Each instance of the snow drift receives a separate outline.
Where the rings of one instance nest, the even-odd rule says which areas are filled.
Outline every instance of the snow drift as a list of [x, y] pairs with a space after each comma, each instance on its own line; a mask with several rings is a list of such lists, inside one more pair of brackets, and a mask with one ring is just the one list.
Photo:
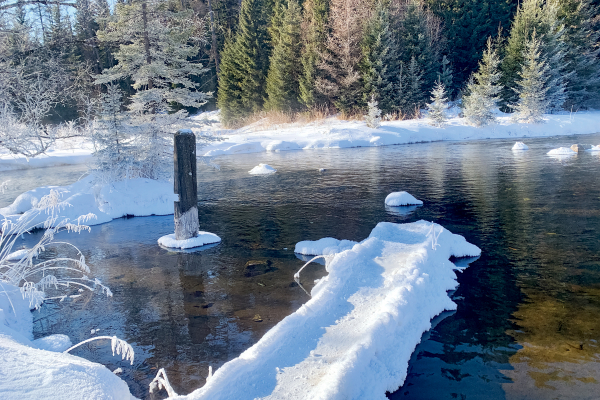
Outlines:
[[253, 168], [249, 171], [249, 174], [256, 175], [267, 175], [275, 173], [277, 170], [269, 165], [267, 164], [260, 163], [259, 165]]
[[431, 328], [430, 320], [443, 311], [457, 309], [446, 293], [457, 286], [455, 268], [448, 258], [480, 255], [480, 249], [469, 243], [461, 236], [452, 234], [439, 225], [423, 221], [407, 224], [380, 223], [373, 230], [368, 238], [352, 247], [333, 256], [326, 267], [329, 274], [318, 282], [311, 292], [313, 298], [270, 330], [259, 342], [217, 370], [203, 387], [180, 399], [382, 399], [386, 399], [385, 393], [396, 389], [405, 381], [409, 359], [423, 332]]
[[527, 150], [529, 149], [527, 145], [522, 142], [516, 142], [512, 148], [512, 150]]
[[3, 398], [24, 400], [51, 399], [134, 399], [129, 390], [127, 384], [102, 365], [62, 352], [72, 344], [66, 335], [55, 335], [33, 340], [33, 321], [29, 306], [29, 300], [23, 299], [20, 289], [5, 282], [0, 282], [0, 377], [0, 392]]
[[328, 255], [351, 249], [357, 242], [346, 240], [339, 240], [329, 237], [314, 241], [301, 241], [296, 244], [294, 252], [299, 254], [316, 256], [319, 255]]
[[175, 234], [171, 234], [163, 236], [158, 239], [158, 243], [163, 246], [168, 248], [181, 249], [189, 249], [203, 246], [209, 244], [213, 244], [221, 242], [221, 238], [214, 234], [209, 232], [199, 231], [197, 236], [188, 239], [182, 240], [176, 240]]
[[550, 151], [546, 153], [549, 155], [575, 155], [578, 153], [573, 150], [567, 147], [560, 147], [560, 148], [550, 150]]
[[[173, 184], [166, 181], [159, 181], [141, 178], [133, 179], [107, 184], [95, 184], [92, 176], [88, 176], [68, 186], [61, 187], [53, 186], [40, 187], [19, 195], [11, 205], [0, 209], [0, 214], [11, 220], [18, 220], [23, 213], [35, 207], [43, 196], [48, 195], [52, 189], [57, 191], [63, 201], [70, 205], [60, 209], [58, 221], [66, 219], [74, 222], [79, 216], [91, 213], [96, 215], [96, 219], [89, 220], [86, 225], [94, 225], [104, 223], [127, 215], [136, 216], [163, 215], [173, 214], [174, 210], [173, 202], [179, 199], [173, 192]], [[47, 219], [47, 214], [41, 213], [35, 223], [40, 225]]]

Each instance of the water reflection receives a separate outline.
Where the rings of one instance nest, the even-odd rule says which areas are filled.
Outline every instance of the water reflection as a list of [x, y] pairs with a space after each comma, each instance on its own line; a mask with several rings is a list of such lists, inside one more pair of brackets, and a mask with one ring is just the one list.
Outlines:
[[[530, 149], [523, 158], [510, 151], [514, 140], [461, 143], [436, 143], [376, 148], [254, 154], [220, 158], [221, 172], [206, 168], [199, 176], [201, 229], [219, 234], [223, 243], [198, 253], [176, 253], [159, 248], [156, 238], [173, 231], [172, 217], [132, 218], [94, 227], [91, 233], [67, 237], [83, 250], [97, 276], [110, 285], [116, 295], [110, 300], [97, 295], [72, 304], [49, 304], [36, 314], [36, 336], [65, 332], [76, 342], [90, 337], [90, 330], [100, 328], [100, 335], [116, 334], [134, 344], [137, 364], [128, 367], [116, 359], [102, 346], [83, 347], [78, 354], [125, 371], [123, 375], [137, 397], [148, 397], [147, 385], [159, 367], [165, 367], [176, 392], [187, 393], [203, 384], [210, 364], [214, 370], [256, 342], [266, 331], [309, 299], [293, 280], [294, 273], [305, 263], [292, 252], [296, 242], [330, 237], [362, 241], [378, 222], [434, 221], [482, 248], [483, 255], [457, 276], [461, 286], [452, 295], [459, 308], [426, 334], [413, 355], [405, 384], [389, 398], [454, 399], [584, 398], [585, 392], [596, 393], [598, 376], [598, 328], [600, 269], [598, 234], [600, 226], [600, 190], [595, 183], [600, 169], [600, 157], [585, 152], [563, 163], [546, 156], [548, 149], [583, 141], [576, 138], [527, 140]], [[426, 202], [407, 213], [394, 213], [384, 207], [385, 196], [401, 188]], [[326, 273], [322, 265], [311, 263], [302, 273], [302, 283], [309, 287]], [[256, 179], [246, 173], [261, 161], [279, 170], [267, 179]]]

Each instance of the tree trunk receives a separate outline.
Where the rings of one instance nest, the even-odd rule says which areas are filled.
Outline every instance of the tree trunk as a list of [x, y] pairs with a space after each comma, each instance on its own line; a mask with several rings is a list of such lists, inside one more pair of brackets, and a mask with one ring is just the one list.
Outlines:
[[175, 134], [174, 141], [174, 192], [179, 195], [179, 201], [174, 202], [175, 234], [176, 240], [185, 240], [197, 236], [199, 227], [197, 204], [196, 156], [196, 143], [195, 136], [191, 130], [180, 130]]

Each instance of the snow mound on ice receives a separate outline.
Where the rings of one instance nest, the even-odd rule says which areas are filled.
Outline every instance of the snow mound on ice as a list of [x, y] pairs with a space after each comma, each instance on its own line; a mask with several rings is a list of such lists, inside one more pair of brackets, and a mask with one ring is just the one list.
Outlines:
[[409, 359], [424, 332], [431, 328], [431, 319], [445, 310], [453, 310], [457, 307], [446, 294], [457, 287], [455, 267], [448, 259], [452, 256], [475, 256], [480, 254], [480, 249], [436, 224], [420, 221], [408, 224], [380, 223], [374, 228], [369, 237], [352, 248], [334, 255], [326, 267], [329, 274], [318, 282], [313, 289], [309, 301], [270, 330], [253, 346], [217, 370], [205, 386], [180, 399], [361, 399], [386, 400], [385, 391], [393, 391], [403, 383], [406, 377]]
[[385, 204], [389, 206], [396, 206], [417, 205], [422, 205], [423, 203], [422, 201], [417, 199], [409, 193], [404, 191], [396, 192], [391, 193], [387, 196], [385, 200]]
[[578, 153], [569, 148], [565, 147], [561, 147], [559, 148], [550, 150], [547, 154], [548, 155], [574, 155]]
[[529, 149], [527, 145], [526, 145], [522, 142], [516, 142], [512, 148], [512, 150], [527, 150]]
[[[51, 190], [58, 191], [61, 200], [69, 205], [65, 207], [61, 207], [58, 221], [66, 219], [76, 221], [79, 216], [91, 213], [97, 217], [89, 221], [87, 225], [95, 225], [111, 221], [112, 219], [131, 216], [168, 215], [174, 212], [173, 202], [179, 200], [173, 192], [173, 184], [166, 181], [160, 181], [142, 178], [133, 179], [107, 184], [95, 184], [92, 176], [88, 176], [71, 185], [62, 187], [54, 186], [39, 187], [19, 195], [11, 205], [0, 209], [0, 213], [13, 222], [15, 222], [21, 218], [22, 214], [36, 207], [42, 197], [50, 194]], [[40, 227], [49, 215], [42, 213], [33, 222]]]
[[221, 242], [221, 238], [218, 236], [212, 233], [202, 231], [198, 231], [198, 236], [188, 239], [184, 240], [175, 240], [175, 234], [166, 235], [158, 239], [158, 243], [164, 247], [171, 248], [188, 249]]
[[62, 400], [79, 398], [100, 399], [135, 399], [130, 393], [127, 384], [102, 365], [68, 354], [63, 354], [64, 348], [70, 341], [66, 335], [54, 335], [32, 341], [33, 321], [28, 299], [23, 299], [19, 288], [1, 281], [0, 292], [0, 342], [0, 375], [0, 393], [4, 394], [4, 398], [11, 398], [23, 400], [51, 399]]
[[267, 164], [260, 163], [260, 164], [249, 171], [249, 174], [258, 175], [266, 175], [271, 174], [276, 172], [277, 170]]
[[296, 244], [294, 252], [299, 254], [316, 256], [319, 255], [328, 255], [341, 252], [352, 248], [357, 242], [346, 240], [338, 240], [334, 238], [329, 237], [314, 241], [301, 241]]

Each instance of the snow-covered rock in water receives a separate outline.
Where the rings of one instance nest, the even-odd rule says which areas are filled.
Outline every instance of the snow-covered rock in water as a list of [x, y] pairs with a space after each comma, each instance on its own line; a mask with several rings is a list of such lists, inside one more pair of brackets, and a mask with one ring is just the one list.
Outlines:
[[386, 198], [384, 203], [388, 206], [397, 206], [418, 205], [422, 205], [423, 203], [422, 201], [417, 199], [409, 193], [404, 191], [396, 192], [390, 193]]
[[338, 253], [352, 248], [357, 242], [346, 240], [339, 240], [329, 237], [314, 241], [301, 241], [296, 244], [294, 252], [299, 254], [315, 256], [320, 255], [328, 255]]
[[588, 149], [588, 151], [597, 152], [595, 151], [600, 151], [600, 145], [592, 145], [590, 149]]
[[258, 175], [266, 175], [275, 173], [277, 170], [267, 164], [260, 163], [260, 164], [249, 171], [249, 174]]
[[460, 257], [480, 255], [480, 249], [469, 243], [461, 236], [453, 234], [439, 225], [423, 221], [407, 224], [380, 223], [374, 228], [369, 237], [352, 248], [334, 255], [326, 266], [328, 274], [313, 287], [309, 301], [270, 330], [254, 345], [218, 369], [203, 387], [180, 399], [207, 399], [214, 400], [237, 399], [352, 399], [386, 400], [385, 392], [397, 389], [405, 380], [410, 357], [425, 331], [431, 328], [431, 319], [445, 310], [455, 310], [457, 305], [448, 297], [447, 291], [457, 288], [455, 267], [449, 260], [450, 256]]
[[189, 239], [183, 240], [176, 240], [175, 234], [166, 235], [158, 239], [158, 243], [163, 246], [168, 248], [181, 249], [188, 249], [221, 242], [221, 238], [218, 236], [212, 233], [201, 231], [199, 231], [197, 236]]
[[578, 153], [576, 152], [571, 149], [567, 147], [560, 147], [560, 148], [549, 150], [551, 151], [547, 152], [547, 155], [574, 155]]
[[32, 314], [29, 309], [29, 301], [23, 298], [19, 288], [3, 281], [0, 291], [0, 377], [0, 393], [3, 398], [25, 400], [52, 399], [60, 400], [75, 399], [134, 399], [129, 390], [127, 384], [104, 366], [70, 354], [61, 353], [70, 342], [69, 338], [64, 335], [53, 335], [33, 341], [33, 324]]
[[[37, 206], [42, 197], [49, 195], [51, 191], [57, 192], [64, 205], [60, 207], [58, 222], [68, 218], [73, 223], [81, 215], [94, 214], [96, 217], [86, 222], [87, 225], [94, 225], [108, 222], [113, 219], [128, 216], [170, 215], [174, 212], [173, 202], [179, 199], [173, 192], [173, 184], [169, 182], [140, 178], [121, 181], [108, 184], [95, 184], [93, 177], [88, 176], [71, 185], [62, 187], [54, 186], [40, 187], [19, 195], [11, 205], [0, 209], [0, 213], [13, 222], [29, 216], [22, 214], [32, 210]], [[45, 212], [41, 212], [31, 223], [40, 227], [48, 216]]]
[[529, 149], [527, 145], [522, 142], [516, 142], [512, 148], [512, 150], [527, 150]]

